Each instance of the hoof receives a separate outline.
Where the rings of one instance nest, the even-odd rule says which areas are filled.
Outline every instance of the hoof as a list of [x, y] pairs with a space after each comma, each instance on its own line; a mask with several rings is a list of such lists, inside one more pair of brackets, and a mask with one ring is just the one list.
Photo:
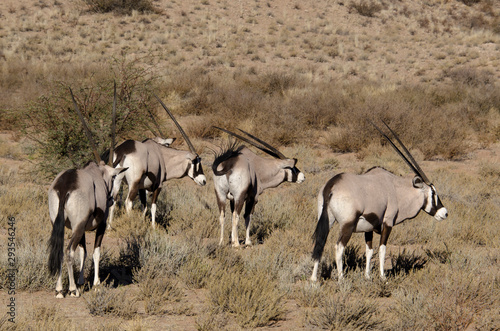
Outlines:
[[232, 247], [237, 248], [241, 247], [240, 246], [239, 242], [234, 242], [236, 243], [232, 243]]
[[72, 297], [76, 297], [76, 298], [80, 297], [80, 293], [79, 293], [78, 289], [76, 290], [70, 291], [70, 296]]
[[63, 291], [56, 291], [56, 295], [55, 297], [59, 299], [65, 298], [64, 297], [64, 296], [62, 292]]

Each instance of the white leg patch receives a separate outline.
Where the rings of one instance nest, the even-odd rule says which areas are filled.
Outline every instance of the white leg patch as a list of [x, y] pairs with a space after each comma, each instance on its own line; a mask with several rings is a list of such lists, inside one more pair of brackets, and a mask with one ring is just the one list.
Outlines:
[[343, 277], [343, 269], [342, 260], [345, 246], [344, 248], [344, 246], [340, 241], [336, 246], [336, 264], [338, 272], [338, 278], [340, 281]]
[[94, 266], [95, 273], [94, 278], [94, 286], [98, 285], [100, 284], [99, 273], [99, 269], [100, 251], [100, 247], [96, 247], [94, 250], [93, 254]]
[[371, 259], [373, 255], [373, 247], [371, 250], [367, 244], [366, 246], [366, 262], [365, 277], [368, 279], [370, 279], [370, 272], [371, 268], [370, 267]]
[[381, 245], [379, 248], [380, 266], [380, 275], [382, 279], [385, 279], [384, 268], [385, 259], [386, 251], [386, 247], [385, 245]]

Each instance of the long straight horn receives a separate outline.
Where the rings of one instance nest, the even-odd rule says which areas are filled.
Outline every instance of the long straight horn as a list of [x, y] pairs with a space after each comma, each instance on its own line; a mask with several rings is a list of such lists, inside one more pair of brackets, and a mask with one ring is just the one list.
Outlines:
[[288, 159], [283, 154], [274, 147], [262, 140], [256, 137], [251, 134], [240, 129], [237, 129], [247, 135], [272, 151], [281, 159]]
[[187, 135], [182, 128], [173, 115], [170, 111], [162, 101], [155, 93], [154, 95], [155, 97], [159, 102], [173, 121], [179, 130], [182, 135], [184, 139], [188, 145], [192, 153], [198, 155], [198, 154], [195, 149], [188, 137]]
[[94, 154], [95, 160], [96, 158], [97, 163], [100, 163], [101, 159], [98, 152], [97, 151], [95, 143], [92, 137], [92, 135], [83, 117], [83, 116], [78, 107], [74, 96], [71, 88], [69, 88], [70, 93], [72, 98], [75, 109], [78, 115], [83, 127], [89, 141], [89, 143], [91, 147]]
[[[148, 108], [147, 110], [148, 112], [159, 133], [159, 135], [161, 138], [165, 138], [161, 129], [159, 125], [151, 111]], [[156, 135], [151, 129], [150, 129], [153, 133], [154, 134]]]
[[213, 127], [239, 139], [250, 144], [268, 154], [276, 158], [280, 158], [280, 156], [279, 155], [263, 146], [262, 146], [251, 140], [245, 137], [225, 129], [219, 127], [213, 126]]
[[113, 167], [113, 162], [114, 150], [115, 142], [116, 122], [116, 106], [117, 102], [116, 85], [116, 81], [114, 81], [114, 97], [113, 101], [112, 118], [111, 147], [110, 146], [109, 160], [108, 162], [111, 167]]
[[390, 128], [386, 122], [382, 120], [384, 124], [389, 130], [393, 135], [403, 149], [406, 154], [415, 167], [418, 172], [418, 173], [422, 178], [426, 184], [430, 185], [431, 183], [421, 168], [408, 150], [399, 138], [397, 134]]
[[379, 127], [375, 125], [372, 121], [368, 120], [379, 132], [391, 145], [396, 151], [400, 156], [409, 166], [414, 172], [416, 174], [420, 176], [422, 176], [421, 175], [415, 167], [407, 158], [398, 148], [392, 141]]

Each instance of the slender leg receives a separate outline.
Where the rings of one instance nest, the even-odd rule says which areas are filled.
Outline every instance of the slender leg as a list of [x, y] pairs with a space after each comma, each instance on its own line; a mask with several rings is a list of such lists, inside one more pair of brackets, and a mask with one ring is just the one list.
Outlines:
[[238, 201], [233, 202], [232, 207], [233, 210], [232, 215], [232, 235], [231, 233], [232, 245], [234, 247], [238, 247], [240, 246], [238, 236], [238, 231], [239, 215], [243, 207], [244, 200], [243, 199], [239, 199]]
[[342, 243], [343, 242], [338, 242], [336, 246], [336, 262], [338, 273], [338, 279], [339, 281], [343, 279], [343, 262], [342, 264], [343, 255], [345, 247]]
[[62, 284], [62, 264], [61, 267], [59, 271], [57, 280], [56, 285], [56, 298], [60, 299], [63, 298], [64, 298], [64, 296], [62, 292], [63, 289]]
[[135, 182], [130, 185], [129, 192], [125, 202], [125, 205], [127, 213], [131, 213], [129, 212], [131, 211], [134, 199], [136, 198], [139, 190], [139, 182]]
[[110, 206], [109, 215], [107, 222], [107, 228], [108, 230], [112, 228], [112, 224], [114, 216], [114, 212], [116, 205], [116, 201], [120, 188], [122, 179], [123, 179], [124, 174], [122, 173], [115, 177], [113, 184], [112, 192], [113, 202], [112, 206]]
[[343, 279], [344, 274], [343, 273], [343, 256], [345, 248], [348, 242], [349, 241], [353, 231], [354, 230], [350, 228], [345, 226], [345, 227], [341, 228], [340, 231], [339, 239], [336, 246], [336, 264], [338, 271], [338, 279], [339, 281]]
[[113, 203], [110, 207], [109, 212], [109, 216], [107, 222], [107, 228], [109, 231], [112, 227], [112, 224], [113, 220], [114, 212], [116, 205], [116, 201], [114, 198]]
[[84, 284], [84, 264], [87, 254], [86, 246], [85, 233], [83, 233], [82, 237], [79, 244], [80, 252], [80, 270], [78, 282], [77, 284], [80, 286]]
[[392, 230], [392, 227], [387, 226], [384, 224], [382, 228], [379, 251], [380, 261], [380, 275], [382, 279], [385, 279], [384, 267], [386, 251], [386, 246], [388, 238]]
[[161, 188], [157, 188], [153, 193], [152, 200], [151, 212], [152, 220], [152, 225], [154, 229], [156, 224], [155, 218], [156, 216], [156, 211], [157, 207], [156, 202], [158, 198], [160, 191], [161, 193]]
[[248, 198], [245, 204], [245, 210], [244, 217], [245, 221], [246, 233], [245, 245], [252, 245], [250, 237], [250, 232], [251, 216], [253, 212], [255, 204], [256, 204], [255, 199], [251, 198]]
[[96, 231], [96, 237], [94, 247], [93, 257], [94, 265], [94, 279], [93, 286], [100, 285], [99, 271], [100, 249], [100, 248], [105, 231], [106, 227], [105, 222], [101, 221], [98, 226], [98, 227]]
[[74, 276], [73, 265], [73, 261], [76, 249], [79, 243], [84, 232], [84, 226], [79, 226], [73, 233], [72, 237], [68, 246], [68, 254], [66, 255], [66, 259], [68, 271], [69, 281], [69, 290], [70, 296], [75, 297], [79, 297], [80, 295], [79, 291], [75, 283]]
[[371, 259], [373, 255], [373, 242], [372, 244], [373, 236], [373, 232], [365, 232], [366, 253], [366, 262], [365, 277], [370, 280], [370, 272], [371, 268], [370, 267]]
[[312, 282], [316, 282], [317, 280], [317, 276], [319, 265], [319, 260], [315, 260], [314, 265], [313, 271], [312, 275], [310, 279]]
[[219, 245], [222, 245], [224, 241], [224, 231], [225, 215], [225, 211], [226, 210], [222, 209], [220, 211], [219, 221], [220, 225], [220, 238]]
[[239, 215], [235, 210], [232, 214], [232, 230], [231, 234], [232, 246], [234, 247], [238, 247], [241, 245], [239, 244], [238, 231]]
[[147, 201], [146, 190], [144, 189], [140, 189], [139, 188], [138, 193], [141, 203], [143, 210], [143, 217], [145, 217], [147, 210]]

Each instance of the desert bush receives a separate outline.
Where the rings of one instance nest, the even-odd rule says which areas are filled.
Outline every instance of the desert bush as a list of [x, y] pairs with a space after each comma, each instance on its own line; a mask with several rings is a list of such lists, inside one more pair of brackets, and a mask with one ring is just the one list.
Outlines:
[[458, 0], [458, 1], [463, 3], [468, 6], [472, 6], [473, 5], [481, 2], [483, 0]]
[[148, 131], [150, 119], [149, 111], [153, 108], [153, 96], [151, 91], [156, 77], [153, 70], [139, 66], [139, 62], [148, 61], [143, 58], [129, 61], [122, 58], [113, 60], [106, 79], [100, 76], [100, 80], [87, 79], [77, 87], [68, 82], [59, 82], [50, 94], [41, 96], [35, 101], [29, 104], [25, 111], [20, 112], [19, 119], [27, 136], [36, 142], [36, 154], [39, 170], [49, 176], [53, 176], [63, 169], [79, 167], [89, 160], [93, 160], [92, 151], [74, 107], [69, 88], [73, 87], [76, 101], [87, 122], [97, 146], [98, 152], [102, 154], [109, 147], [111, 140], [111, 115], [113, 99], [113, 81], [117, 82], [117, 99], [116, 135], [124, 137], [144, 137], [144, 132]]
[[349, 7], [356, 10], [358, 14], [359, 14], [366, 17], [373, 17], [379, 12], [383, 9], [383, 7], [382, 3], [378, 1], [368, 0], [360, 0], [358, 1], [354, 1], [350, 2]]
[[168, 277], [152, 273], [145, 278], [143, 274], [142, 281], [138, 283], [139, 289], [138, 300], [144, 301], [145, 310], [147, 314], [157, 315], [165, 313], [167, 311], [166, 304], [173, 301], [178, 302], [182, 296], [182, 290], [176, 282]]
[[142, 13], [149, 12], [156, 12], [157, 10], [154, 6], [152, 0], [81, 0], [88, 6], [88, 10], [92, 12], [102, 13], [111, 12], [122, 15], [130, 15], [133, 11], [137, 11]]
[[38, 304], [27, 307], [26, 311], [15, 319], [15, 323], [8, 322], [6, 318], [0, 319], [0, 328], [3, 330], [15, 331], [13, 330], [53, 330], [55, 331], [72, 330], [78, 329], [54, 306], [47, 306], [43, 304]]
[[147, 275], [149, 271], [154, 269], [166, 275], [176, 275], [179, 271], [180, 267], [184, 264], [191, 253], [192, 248], [186, 242], [179, 242], [171, 237], [167, 236], [164, 232], [158, 231], [150, 232], [143, 238], [134, 240], [138, 241], [137, 249], [138, 247], [138, 265], [140, 270], [135, 278], [140, 282], [142, 269], [144, 269]]
[[390, 309], [396, 319], [393, 329], [409, 328], [414, 329], [437, 329], [441, 330], [458, 329], [466, 329], [472, 325], [476, 319], [480, 319], [496, 299], [492, 295], [495, 286], [491, 274], [479, 275], [473, 267], [455, 259], [452, 263], [452, 269], [433, 266], [413, 275], [406, 283], [413, 282], [411, 286], [402, 286], [394, 292], [393, 298], [396, 302]]
[[211, 267], [201, 256], [195, 255], [189, 258], [186, 262], [180, 269], [179, 276], [186, 285], [190, 288], [198, 289], [205, 287], [209, 278], [211, 271]]
[[234, 267], [223, 267], [214, 271], [208, 285], [210, 302], [215, 307], [220, 309], [225, 312], [231, 313], [236, 315], [237, 323], [242, 327], [248, 327], [252, 328], [269, 325], [271, 323], [282, 318], [284, 311], [282, 304], [285, 293], [280, 289], [277, 281], [271, 278], [265, 273], [246, 272]]
[[196, 329], [199, 331], [210, 331], [223, 330], [227, 324], [228, 317], [226, 313], [221, 313], [216, 310], [209, 310], [196, 318]]
[[83, 294], [83, 298], [91, 315], [96, 316], [102, 316], [111, 315], [129, 319], [133, 318], [137, 312], [136, 303], [134, 299], [129, 297], [128, 292], [122, 288], [113, 289], [112, 285], [102, 284]]
[[381, 322], [376, 317], [377, 307], [372, 301], [359, 297], [348, 289], [341, 289], [339, 292], [330, 290], [330, 292], [324, 295], [318, 307], [308, 316], [307, 321], [309, 324], [323, 329], [338, 330], [368, 330], [376, 328]]

